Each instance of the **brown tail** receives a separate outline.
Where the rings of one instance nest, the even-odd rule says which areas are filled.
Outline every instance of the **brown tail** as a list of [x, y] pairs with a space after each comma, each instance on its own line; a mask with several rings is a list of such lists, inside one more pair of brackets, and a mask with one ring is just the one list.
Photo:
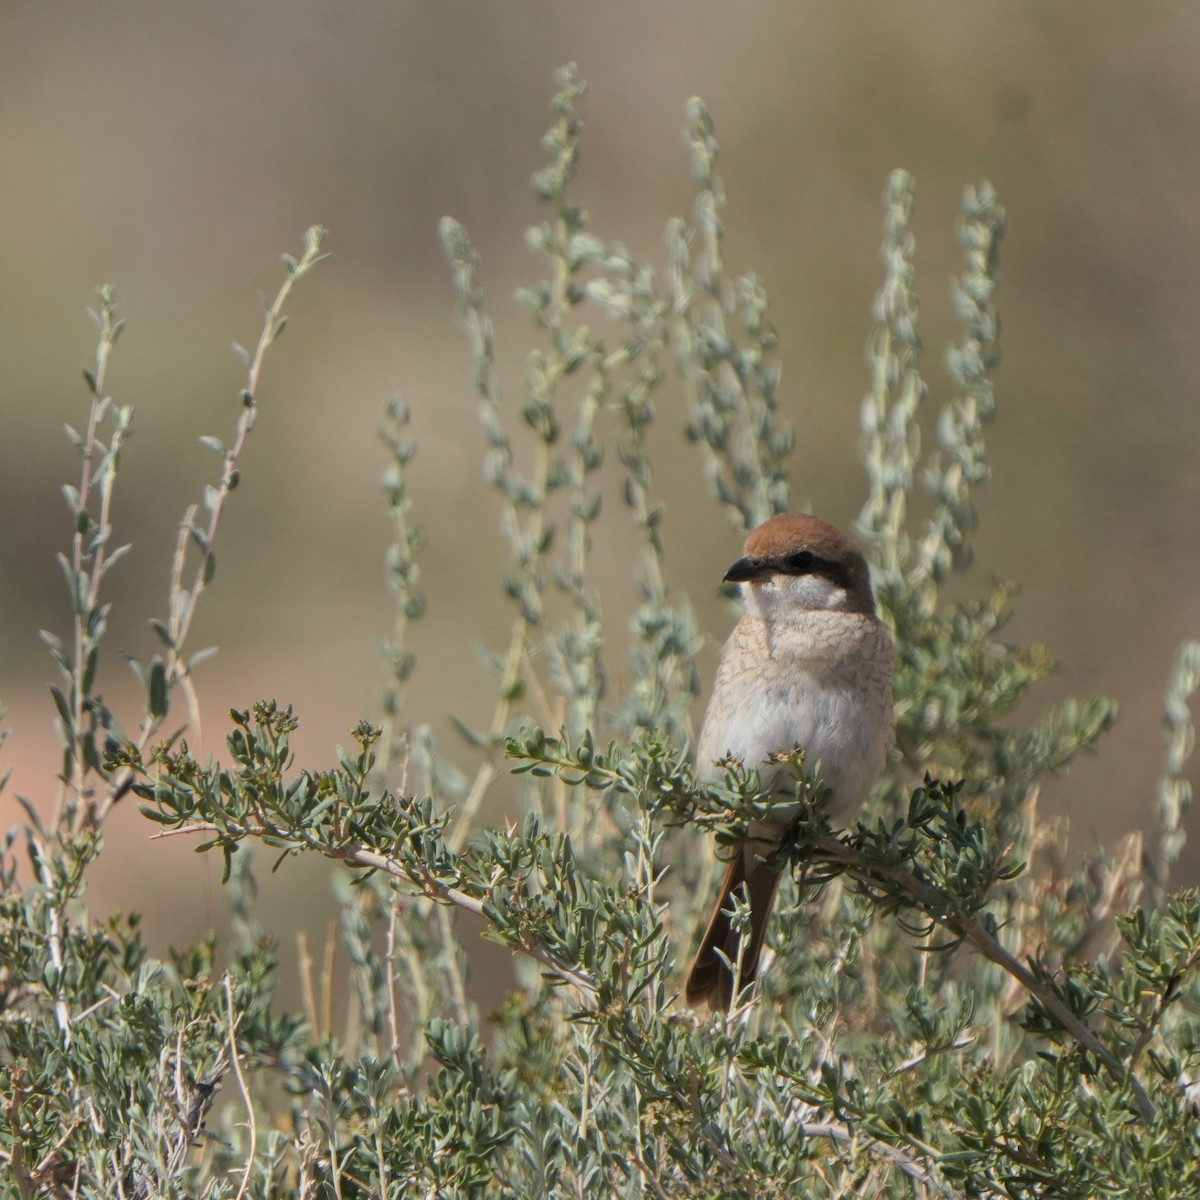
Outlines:
[[[762, 862], [755, 862], [747, 878], [746, 867], [747, 852], [742, 851], [731, 859], [712, 915], [687, 977], [684, 995], [688, 1004], [695, 1007], [706, 1005], [713, 1010], [729, 1010], [734, 996], [752, 982], [755, 977], [768, 919], [772, 908], [779, 878], [778, 872]], [[736, 988], [731, 970], [717, 953], [718, 949], [737, 968], [740, 940], [731, 926], [732, 895], [742, 886], [750, 908], [748, 940], [742, 952], [741, 969]]]

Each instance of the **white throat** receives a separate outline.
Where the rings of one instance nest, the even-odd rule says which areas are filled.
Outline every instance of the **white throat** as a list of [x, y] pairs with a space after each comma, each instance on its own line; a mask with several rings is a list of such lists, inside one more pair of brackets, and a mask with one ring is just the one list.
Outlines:
[[743, 583], [740, 588], [747, 611], [771, 622], [785, 621], [804, 611], [822, 610], [843, 611], [850, 607], [849, 592], [821, 575], [785, 575], [781, 574], [759, 583]]

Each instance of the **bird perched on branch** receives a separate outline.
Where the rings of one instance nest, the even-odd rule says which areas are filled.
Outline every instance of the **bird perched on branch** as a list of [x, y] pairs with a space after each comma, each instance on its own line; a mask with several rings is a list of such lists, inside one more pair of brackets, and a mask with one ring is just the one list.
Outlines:
[[[804, 751], [805, 770], [830, 790], [829, 813], [842, 816], [860, 805], [883, 765], [893, 726], [891, 685], [894, 651], [888, 631], [877, 616], [867, 564], [856, 542], [831, 523], [807, 514], [781, 514], [756, 527], [746, 539], [744, 556], [730, 567], [723, 579], [740, 584], [745, 610], [724, 647], [698, 743], [697, 767], [700, 778], [719, 778], [729, 757], [758, 769], [764, 790], [794, 782], [790, 769], [771, 760], [798, 747]], [[798, 815], [795, 801], [774, 807], [770, 819], [751, 823], [750, 838], [731, 856], [721, 889], [685, 984], [687, 1003], [725, 1010], [756, 975], [766, 927], [779, 881], [779, 867], [772, 859], [788, 826]], [[739, 964], [739, 938], [730, 923], [735, 892], [749, 904], [749, 928], [740, 951], [740, 973], [736, 982], [728, 964]]]

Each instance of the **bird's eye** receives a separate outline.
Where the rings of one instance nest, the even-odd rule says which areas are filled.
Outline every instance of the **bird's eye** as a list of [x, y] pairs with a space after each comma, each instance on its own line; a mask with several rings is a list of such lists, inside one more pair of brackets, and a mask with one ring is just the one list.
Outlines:
[[810, 551], [804, 550], [792, 555], [786, 560], [789, 568], [798, 572], [803, 573], [807, 572], [812, 568], [814, 561], [814, 556]]

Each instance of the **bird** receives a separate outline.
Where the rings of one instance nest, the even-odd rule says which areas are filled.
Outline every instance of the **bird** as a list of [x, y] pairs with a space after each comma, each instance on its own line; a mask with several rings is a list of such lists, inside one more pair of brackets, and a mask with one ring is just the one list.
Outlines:
[[[840, 817], [859, 807], [882, 768], [893, 733], [892, 675], [895, 652], [889, 631], [877, 614], [868, 566], [859, 546], [840, 528], [821, 518], [801, 512], [776, 515], [749, 532], [742, 556], [726, 572], [723, 580], [739, 584], [745, 609], [724, 646], [697, 746], [696, 769], [699, 780], [721, 779], [730, 758], [759, 770], [763, 791], [779, 786], [791, 792], [795, 777], [775, 756], [803, 750], [803, 770], [828, 789], [828, 815]], [[686, 979], [685, 998], [690, 1006], [725, 1011], [755, 978], [780, 875], [775, 853], [788, 827], [799, 815], [795, 799], [772, 808], [769, 820], [751, 822], [749, 839], [730, 857], [723, 883]], [[731, 898], [739, 893], [749, 905], [749, 924], [736, 981], [728, 964], [739, 965], [739, 936], [732, 926]]]

